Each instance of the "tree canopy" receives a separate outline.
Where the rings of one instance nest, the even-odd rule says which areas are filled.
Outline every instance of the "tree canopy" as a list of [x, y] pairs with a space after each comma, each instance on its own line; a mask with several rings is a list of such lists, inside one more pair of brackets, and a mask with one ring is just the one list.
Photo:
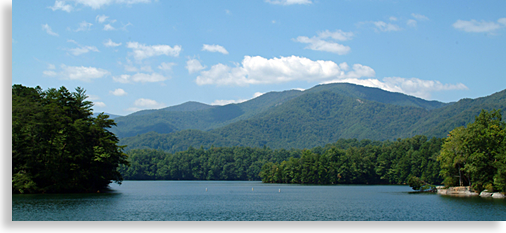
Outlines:
[[473, 123], [469, 123], [466, 127], [459, 127], [452, 130], [442, 147], [441, 153], [437, 160], [441, 162], [441, 174], [444, 178], [444, 183], [446, 186], [469, 185], [475, 190], [480, 191], [485, 190], [506, 192], [506, 125], [502, 120], [501, 111], [495, 109], [489, 112], [482, 110]]
[[70, 92], [64, 87], [57, 89], [53, 88], [43, 91], [40, 87], [32, 88], [19, 85], [12, 85], [12, 193], [51, 193], [74, 192], [94, 192], [107, 186], [112, 181], [120, 183], [123, 179], [117, 169], [120, 164], [128, 165], [127, 155], [122, 152], [123, 147], [117, 145], [119, 139], [107, 129], [115, 125], [113, 120], [108, 119], [108, 115], [100, 114], [96, 117], [92, 117], [92, 102], [88, 101], [84, 89], [76, 88], [75, 92]]

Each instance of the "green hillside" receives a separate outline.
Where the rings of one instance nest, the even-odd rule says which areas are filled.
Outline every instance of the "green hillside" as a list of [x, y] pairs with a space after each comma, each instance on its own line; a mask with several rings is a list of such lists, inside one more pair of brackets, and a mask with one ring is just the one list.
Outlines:
[[[129, 123], [128, 127], [153, 133], [139, 135], [132, 131], [128, 132], [136, 137], [123, 138], [119, 143], [128, 145], [128, 149], [141, 148], [153, 148], [171, 152], [184, 150], [191, 146], [209, 148], [213, 146], [241, 146], [260, 147], [267, 146], [274, 149], [283, 148], [310, 148], [331, 143], [343, 138], [367, 139], [384, 141], [411, 137], [422, 134], [431, 137], [445, 137], [453, 128], [471, 123], [481, 110], [506, 109], [506, 90], [489, 96], [475, 99], [463, 99], [454, 103], [446, 104], [435, 101], [428, 101], [398, 93], [387, 92], [376, 88], [371, 88], [348, 84], [330, 84], [318, 86], [304, 91], [271, 92], [244, 103], [213, 107], [208, 109], [185, 112], [165, 112], [157, 111], [132, 121], [135, 116], [129, 116], [128, 122], [117, 119], [118, 125]], [[149, 125], [141, 121], [149, 119]]]
[[189, 129], [194, 129], [206, 131], [227, 125], [231, 123], [250, 118], [286, 101], [300, 95], [300, 91], [291, 90], [293, 91], [275, 92], [268, 93], [254, 99], [238, 104], [230, 104], [222, 106], [217, 106], [207, 105], [196, 102], [188, 102], [180, 105], [158, 110], [146, 110], [134, 113], [127, 116], [115, 119], [117, 126], [110, 130], [120, 138], [129, 137], [153, 131], [159, 133], [169, 133]]

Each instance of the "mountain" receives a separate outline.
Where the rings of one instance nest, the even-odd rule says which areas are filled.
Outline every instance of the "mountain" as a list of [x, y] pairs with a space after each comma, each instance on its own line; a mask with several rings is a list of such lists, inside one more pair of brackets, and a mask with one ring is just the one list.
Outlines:
[[248, 119], [286, 101], [296, 97], [301, 94], [301, 91], [291, 90], [292, 91], [276, 92], [267, 93], [254, 99], [238, 104], [230, 104], [222, 106], [216, 106], [208, 105], [196, 102], [187, 102], [183, 104], [158, 110], [145, 110], [115, 119], [117, 126], [111, 129], [111, 132], [115, 133], [119, 138], [130, 137], [153, 131], [159, 133], [170, 133], [190, 129], [194, 129], [206, 131], [224, 126], [237, 121]]
[[474, 121], [474, 117], [478, 115], [481, 110], [506, 109], [506, 90], [488, 96], [475, 99], [465, 99], [452, 103], [443, 103], [436, 101], [429, 101], [398, 93], [394, 93], [375, 88], [366, 87], [350, 84], [333, 84], [319, 85], [304, 91], [270, 92], [251, 100], [238, 104], [231, 104], [223, 106], [209, 106], [203, 109], [191, 109], [185, 112], [159, 110], [140, 116], [131, 115], [117, 118], [118, 125], [117, 129], [139, 129], [142, 134], [129, 131], [132, 137], [121, 138], [120, 144], [128, 145], [128, 149], [139, 148], [153, 148], [173, 152], [184, 150], [191, 146], [208, 148], [212, 146], [241, 146], [281, 148], [310, 148], [334, 142], [342, 138], [349, 138], [379, 140], [395, 140], [399, 138], [406, 138], [421, 134], [430, 137], [444, 137], [455, 127], [462, 126]]
[[117, 126], [110, 130], [120, 138], [129, 137], [153, 131], [162, 134], [175, 132], [188, 129], [195, 129], [204, 131], [208, 131], [226, 126], [239, 121], [251, 119], [267, 114], [273, 109], [281, 105], [286, 102], [304, 95], [323, 92], [329, 92], [352, 98], [373, 101], [396, 106], [409, 107], [413, 107], [428, 110], [440, 108], [448, 104], [436, 101], [429, 101], [399, 93], [388, 92], [378, 88], [373, 88], [345, 83], [319, 85], [305, 91], [293, 90], [278, 92], [270, 92], [245, 102], [236, 104], [230, 104], [223, 106], [216, 106], [208, 105], [196, 102], [187, 102], [179, 105], [157, 110], [145, 110], [134, 113], [124, 117], [120, 117], [116, 119]]

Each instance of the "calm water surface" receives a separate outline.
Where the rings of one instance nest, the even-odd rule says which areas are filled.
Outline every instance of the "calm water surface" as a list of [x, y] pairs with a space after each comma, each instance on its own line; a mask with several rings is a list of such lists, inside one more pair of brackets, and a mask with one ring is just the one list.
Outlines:
[[351, 221], [360, 220], [389, 221], [408, 220], [412, 221], [429, 220], [445, 221], [450, 220], [466, 221], [471, 220], [506, 221], [506, 200], [474, 197], [467, 198], [442, 196], [434, 194], [411, 194], [409, 186], [343, 185], [326, 186], [308, 185], [268, 184], [252, 181], [124, 181], [122, 185], [112, 184], [110, 193], [53, 195], [49, 194], [27, 195], [12, 195], [12, 220], [44, 221], [49, 220], [64, 221], [68, 220], [77, 221], [237, 221]]

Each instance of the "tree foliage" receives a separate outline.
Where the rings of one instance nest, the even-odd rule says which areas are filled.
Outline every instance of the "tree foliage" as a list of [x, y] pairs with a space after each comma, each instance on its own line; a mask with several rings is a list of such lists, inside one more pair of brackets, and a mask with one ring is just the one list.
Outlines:
[[441, 147], [443, 140], [434, 138], [429, 140], [423, 135], [407, 139], [383, 142], [367, 140], [347, 139], [341, 139], [334, 143], [321, 147], [315, 147], [311, 149], [279, 149], [273, 150], [267, 147], [216, 147], [196, 149], [192, 147], [184, 151], [173, 153], [150, 149], [134, 149], [127, 152], [131, 167], [122, 166], [119, 170], [125, 179], [140, 180], [260, 180], [271, 183], [335, 184], [405, 184], [411, 176], [415, 176], [427, 183], [439, 184], [442, 180], [439, 174], [439, 164], [436, 159]]
[[50, 193], [73, 192], [94, 192], [105, 187], [112, 181], [121, 182], [123, 176], [116, 170], [120, 164], [127, 164], [126, 155], [122, 151], [122, 147], [117, 146], [118, 138], [106, 129], [116, 124], [105, 115], [100, 113], [97, 117], [92, 117], [92, 103], [88, 101], [84, 89], [78, 87], [74, 92], [70, 92], [64, 87], [57, 89], [51, 88], [45, 91], [39, 87], [33, 88], [17, 85], [12, 85], [12, 193]]
[[462, 127], [455, 128], [449, 135], [444, 144], [440, 155], [438, 159], [441, 163], [441, 174], [444, 178], [444, 182], [445, 186], [470, 185], [475, 190], [480, 191], [487, 189], [490, 191], [506, 191], [506, 155], [505, 151], [506, 145], [506, 125], [502, 120], [501, 111], [495, 109], [489, 112], [482, 110], [473, 123], [469, 123], [466, 128]]

